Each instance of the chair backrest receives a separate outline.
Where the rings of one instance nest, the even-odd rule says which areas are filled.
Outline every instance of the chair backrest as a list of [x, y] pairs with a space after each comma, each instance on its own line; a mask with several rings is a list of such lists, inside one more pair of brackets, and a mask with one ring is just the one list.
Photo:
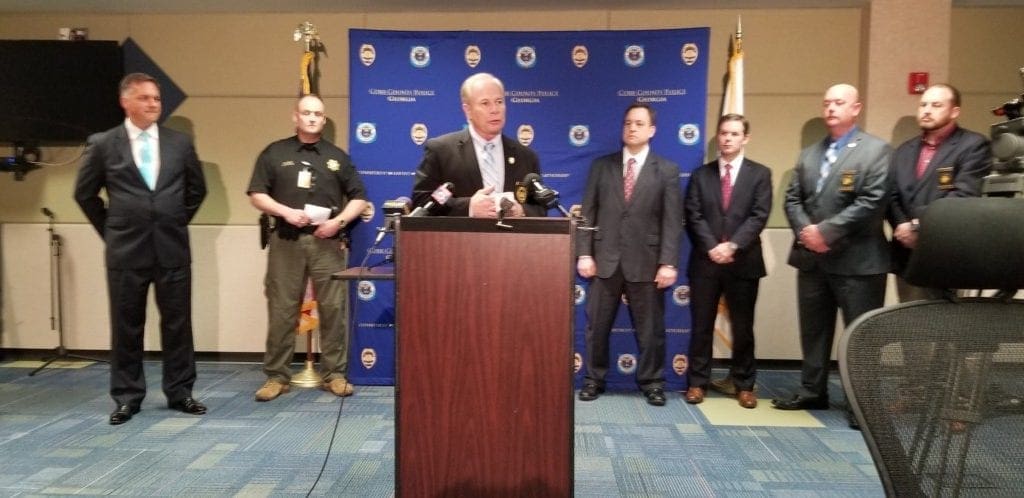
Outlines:
[[1011, 291], [998, 298], [974, 298], [913, 302], [879, 309], [862, 315], [849, 326], [839, 342], [840, 371], [846, 394], [870, 450], [887, 493], [896, 496], [1024, 495], [1024, 301], [1007, 299], [1024, 286], [1024, 199], [998, 198], [967, 199], [941, 199], [929, 205], [922, 218], [918, 242], [908, 265], [906, 279], [915, 285], [951, 289], [997, 289]]
[[889, 496], [1021, 495], [1024, 491], [1024, 300], [1006, 301], [971, 297], [958, 302], [918, 301], [875, 310], [860, 317], [847, 330], [840, 342], [840, 369], [845, 391]]
[[969, 289], [1024, 289], [1024, 198], [942, 198], [930, 204], [921, 219], [918, 243], [908, 263], [906, 279], [917, 286]]

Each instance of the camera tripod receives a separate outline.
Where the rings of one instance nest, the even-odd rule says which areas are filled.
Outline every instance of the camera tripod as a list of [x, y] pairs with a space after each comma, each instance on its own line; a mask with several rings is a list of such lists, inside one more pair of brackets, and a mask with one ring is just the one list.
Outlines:
[[62, 285], [60, 268], [61, 246], [61, 236], [54, 231], [54, 212], [44, 207], [41, 211], [49, 220], [48, 225], [50, 253], [50, 276], [51, 314], [50, 318], [51, 330], [58, 331], [58, 345], [54, 350], [52, 355], [43, 359], [44, 363], [27, 375], [33, 376], [54, 362], [60, 360], [75, 359], [99, 362], [106, 362], [106, 360], [70, 354], [64, 345], [63, 314], [63, 304]]

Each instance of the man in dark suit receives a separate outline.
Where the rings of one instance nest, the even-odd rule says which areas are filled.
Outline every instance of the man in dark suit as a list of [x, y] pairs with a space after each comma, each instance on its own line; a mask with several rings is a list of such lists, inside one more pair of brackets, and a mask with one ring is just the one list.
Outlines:
[[733, 341], [733, 359], [729, 379], [736, 388], [736, 397], [741, 407], [753, 409], [758, 404], [754, 389], [756, 378], [753, 324], [759, 281], [766, 273], [760, 237], [769, 216], [772, 200], [771, 170], [765, 166], [744, 157], [744, 146], [749, 142], [749, 123], [742, 115], [728, 114], [719, 118], [717, 138], [719, 158], [702, 166], [691, 174], [684, 202], [687, 232], [693, 248], [688, 268], [692, 330], [689, 351], [688, 387], [684, 399], [690, 404], [702, 403], [710, 380], [714, 332], [719, 300], [724, 294], [728, 309]]
[[596, 232], [582, 231], [577, 240], [577, 271], [584, 278], [596, 277], [591, 284], [587, 308], [588, 324], [585, 335], [586, 349], [586, 378], [578, 399], [585, 401], [595, 400], [604, 390], [605, 377], [609, 367], [609, 338], [621, 296], [625, 293], [636, 334], [640, 357], [636, 369], [637, 383], [650, 405], [661, 406], [666, 402], [663, 371], [665, 359], [664, 293], [676, 280], [683, 219], [678, 165], [652, 152], [648, 143], [655, 133], [655, 111], [647, 104], [633, 103], [625, 111], [622, 133], [623, 150], [594, 160], [591, 166], [582, 202], [582, 216], [600, 228]]
[[899, 146], [894, 153], [890, 170], [890, 190], [892, 199], [889, 205], [888, 220], [893, 229], [893, 237], [891, 241], [893, 272], [897, 274], [897, 290], [901, 301], [942, 298], [944, 290], [918, 287], [906, 282], [901, 275], [917, 242], [918, 220], [931, 202], [944, 197], [978, 197], [981, 193], [982, 180], [991, 168], [991, 154], [987, 138], [981, 134], [958, 127], [957, 121], [960, 111], [960, 92], [950, 85], [939, 84], [930, 87], [922, 94], [916, 117], [923, 134], [908, 140]]
[[452, 183], [451, 198], [442, 203], [437, 201], [430, 214], [442, 216], [466, 216], [488, 218], [503, 216], [546, 216], [546, 208], [532, 200], [522, 179], [529, 173], [540, 174], [539, 161], [535, 152], [501, 133], [507, 117], [503, 83], [489, 73], [476, 73], [465, 80], [460, 91], [462, 107], [469, 125], [466, 129], [450, 133], [427, 141], [424, 148], [424, 154], [417, 169], [413, 192], [413, 202], [418, 206], [426, 205], [430, 201], [432, 193], [447, 181]]
[[[163, 355], [162, 387], [170, 408], [197, 415], [205, 413], [207, 408], [191, 396], [196, 376], [191, 316], [191, 263], [188, 225], [207, 193], [201, 165], [190, 137], [157, 124], [161, 111], [160, 89], [154, 77], [134, 72], [124, 77], [120, 85], [120, 104], [127, 116], [124, 124], [90, 137], [75, 188], [74, 198], [104, 241], [112, 334], [111, 371], [111, 395], [117, 406], [109, 419], [111, 425], [123, 424], [138, 412], [146, 392], [143, 364], [143, 338], [148, 289], [153, 284], [161, 321], [161, 347]], [[106, 192], [106, 202], [98, 195], [102, 189]]]
[[827, 387], [830, 360], [835, 332], [837, 307], [847, 325], [863, 313], [883, 305], [887, 273], [889, 269], [889, 254], [882, 224], [888, 198], [887, 173], [892, 151], [887, 143], [858, 129], [855, 123], [862, 107], [857, 89], [847, 83], [830, 87], [825, 95], [822, 110], [829, 136], [801, 152], [786, 193], [785, 212], [795, 236], [788, 262], [798, 270], [797, 284], [802, 363], [801, 388], [790, 398], [777, 398], [772, 402], [776, 408], [787, 410], [806, 409], [827, 409], [829, 405]]

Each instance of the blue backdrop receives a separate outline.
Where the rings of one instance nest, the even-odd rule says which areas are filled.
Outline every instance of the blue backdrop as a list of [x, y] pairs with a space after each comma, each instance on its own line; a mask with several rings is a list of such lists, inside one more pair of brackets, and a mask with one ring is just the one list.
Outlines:
[[[709, 28], [629, 31], [517, 32], [425, 32], [350, 30], [350, 151], [377, 211], [353, 230], [352, 265], [367, 257], [372, 265], [391, 254], [391, 236], [367, 255], [378, 227], [385, 223], [380, 207], [384, 200], [410, 195], [424, 140], [466, 127], [458, 90], [464, 78], [478, 72], [491, 72], [505, 83], [507, 114], [505, 134], [532, 148], [539, 156], [545, 185], [559, 191], [564, 206], [580, 203], [591, 160], [621, 148], [621, 123], [624, 109], [635, 100], [647, 102], [657, 111], [657, 132], [651, 144], [654, 151], [678, 162], [681, 168], [680, 188], [703, 159]], [[350, 378], [356, 384], [391, 384], [394, 380], [394, 289], [391, 281], [366, 280], [355, 283]], [[689, 336], [688, 287], [683, 274], [667, 295], [668, 340], [666, 377], [671, 388], [685, 388], [684, 370]], [[613, 368], [606, 379], [610, 388], [633, 387], [636, 349], [627, 309], [622, 305], [612, 336]], [[579, 279], [575, 293], [577, 361], [582, 356], [587, 282]]]

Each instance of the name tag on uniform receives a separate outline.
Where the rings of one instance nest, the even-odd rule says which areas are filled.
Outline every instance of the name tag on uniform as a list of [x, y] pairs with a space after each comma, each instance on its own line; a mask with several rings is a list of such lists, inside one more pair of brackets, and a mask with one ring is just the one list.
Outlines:
[[312, 178], [312, 174], [308, 167], [298, 172], [297, 179], [297, 188], [308, 189], [311, 187]]

